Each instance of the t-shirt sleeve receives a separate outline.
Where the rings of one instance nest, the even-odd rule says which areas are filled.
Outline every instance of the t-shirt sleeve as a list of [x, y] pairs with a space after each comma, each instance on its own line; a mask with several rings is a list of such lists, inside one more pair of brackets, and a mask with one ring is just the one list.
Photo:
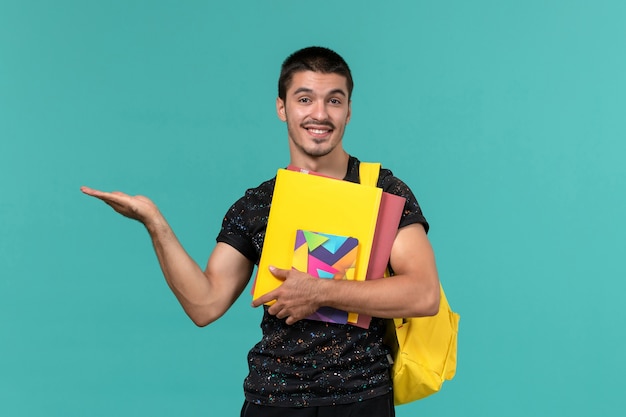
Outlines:
[[232, 205], [226, 213], [222, 222], [222, 226], [216, 240], [228, 244], [237, 250], [253, 263], [258, 264], [263, 244], [271, 202], [275, 179], [271, 179], [263, 183], [258, 187], [247, 190], [244, 195]]
[[420, 206], [415, 196], [409, 187], [401, 180], [394, 176], [391, 171], [384, 169], [386, 170], [381, 170], [378, 186], [380, 187], [386, 192], [403, 197], [406, 199], [405, 205], [400, 222], [399, 228], [416, 223], [422, 224], [427, 233], [429, 230], [429, 225], [423, 214]]
[[245, 216], [246, 197], [243, 197], [230, 207], [223, 219], [221, 229], [215, 241], [228, 244], [240, 252], [247, 258], [253, 262], [257, 262], [257, 254], [251, 238]]

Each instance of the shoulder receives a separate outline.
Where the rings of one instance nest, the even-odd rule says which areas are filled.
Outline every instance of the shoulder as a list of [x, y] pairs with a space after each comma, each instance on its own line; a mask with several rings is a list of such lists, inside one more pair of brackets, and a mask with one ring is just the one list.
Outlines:
[[247, 209], [254, 209], [257, 204], [270, 204], [275, 185], [276, 178], [274, 177], [263, 182], [257, 186], [246, 190], [243, 196], [238, 199], [232, 206], [231, 209], [242, 205]]
[[[392, 171], [388, 168], [381, 166], [377, 186], [383, 189], [383, 191], [401, 196], [407, 198], [411, 197], [414, 198], [411, 190], [406, 183], [394, 175]], [[359, 182], [359, 172], [361, 161], [357, 158], [353, 156], [350, 156], [348, 166], [348, 168], [345, 180], [355, 182]]]
[[270, 198], [275, 186], [276, 176], [272, 178], [267, 180], [255, 187], [247, 189], [243, 197], [254, 198], [264, 198], [269, 193]]
[[[406, 202], [400, 223], [400, 228], [415, 223], [419, 223], [423, 225], [424, 229], [428, 232], [429, 228], [429, 224], [423, 214], [420, 206], [415, 195], [409, 186], [402, 180], [394, 175], [394, 173], [388, 167], [381, 167], [377, 186], [385, 192], [405, 198]], [[355, 182], [358, 182], [358, 173], [360, 162], [358, 159], [351, 156], [348, 171], [348, 176], [352, 172], [357, 178]]]
[[407, 198], [415, 198], [412, 191], [408, 185], [402, 180], [394, 175], [390, 169], [381, 167], [378, 182], [378, 187], [382, 188], [386, 192], [397, 195]]

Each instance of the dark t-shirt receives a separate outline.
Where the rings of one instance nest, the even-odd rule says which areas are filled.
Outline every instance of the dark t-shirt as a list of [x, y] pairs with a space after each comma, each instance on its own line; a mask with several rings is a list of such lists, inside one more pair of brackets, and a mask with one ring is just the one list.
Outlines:
[[[387, 393], [391, 390], [390, 365], [387, 357], [389, 350], [382, 340], [385, 332], [385, 319], [373, 318], [368, 330], [350, 325], [336, 324], [312, 320], [302, 320], [292, 325], [286, 325], [284, 320], [268, 314], [265, 306], [261, 326], [263, 334], [262, 340], [251, 349], [248, 356], [249, 373], [244, 383], [244, 389], [247, 400], [258, 404], [291, 407], [342, 404], [359, 401]], [[250, 190], [229, 209], [224, 219], [217, 241], [226, 243], [232, 246], [257, 265], [260, 259], [275, 182], [273, 178]], [[377, 185], [385, 191], [407, 198], [399, 228], [414, 223], [421, 223], [427, 231], [429, 227], [411, 190], [387, 169], [381, 169]], [[345, 181], [359, 183], [359, 162], [356, 158], [350, 157]]]

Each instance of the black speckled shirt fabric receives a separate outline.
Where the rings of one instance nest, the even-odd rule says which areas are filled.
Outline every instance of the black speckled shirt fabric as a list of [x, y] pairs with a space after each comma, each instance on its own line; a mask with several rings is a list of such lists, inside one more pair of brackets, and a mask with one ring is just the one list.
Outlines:
[[[244, 389], [247, 400], [257, 404], [290, 407], [323, 406], [356, 402], [388, 393], [392, 388], [387, 356], [389, 349], [383, 342], [385, 319], [373, 318], [368, 330], [350, 325], [335, 324], [312, 320], [302, 320], [290, 326], [268, 313], [265, 307], [261, 325], [263, 337], [248, 353], [249, 373], [244, 382]], [[275, 181], [274, 177], [255, 188], [247, 190], [244, 196], [231, 206], [224, 219], [217, 241], [229, 244], [258, 265], [263, 244]], [[406, 201], [400, 227], [415, 223], [423, 224], [427, 232], [429, 227], [411, 190], [387, 169], [381, 169], [378, 184], [384, 191], [405, 197]], [[359, 161], [351, 155], [345, 180], [359, 183]]]

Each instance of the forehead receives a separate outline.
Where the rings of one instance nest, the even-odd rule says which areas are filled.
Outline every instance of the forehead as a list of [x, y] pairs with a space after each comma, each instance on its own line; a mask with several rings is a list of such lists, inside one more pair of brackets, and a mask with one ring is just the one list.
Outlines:
[[333, 93], [342, 92], [347, 98], [348, 94], [347, 79], [342, 75], [334, 73], [324, 73], [309, 71], [299, 71], [293, 74], [290, 84], [287, 90], [287, 95], [296, 94], [301, 91], [314, 92], [312, 93], [323, 95]]

